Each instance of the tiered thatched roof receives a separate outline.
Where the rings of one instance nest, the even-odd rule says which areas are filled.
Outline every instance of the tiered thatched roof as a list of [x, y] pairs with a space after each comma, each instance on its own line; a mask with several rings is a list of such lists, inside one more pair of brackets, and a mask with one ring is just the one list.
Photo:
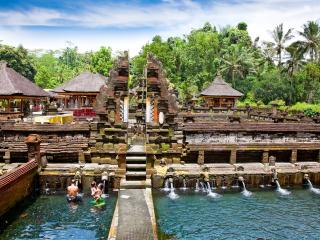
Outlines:
[[68, 92], [74, 92], [93, 93], [98, 93], [101, 87], [102, 86], [106, 83], [107, 79], [106, 77], [98, 73], [93, 73], [86, 71], [77, 76], [69, 81], [57, 87], [53, 90], [51, 91], [59, 93]]
[[234, 89], [227, 83], [222, 79], [221, 75], [217, 75], [212, 84], [207, 88], [200, 93], [200, 96], [204, 96], [221, 97], [240, 97], [244, 95], [240, 92]]
[[29, 80], [25, 77], [15, 71], [14, 69], [7, 67], [7, 63], [1, 60], [0, 65], [0, 96], [16, 96], [39, 97], [49, 97], [49, 94]]

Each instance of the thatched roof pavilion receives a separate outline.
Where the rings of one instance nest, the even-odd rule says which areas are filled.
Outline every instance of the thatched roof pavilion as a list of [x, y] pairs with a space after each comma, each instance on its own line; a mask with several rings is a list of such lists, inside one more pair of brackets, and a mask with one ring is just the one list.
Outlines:
[[13, 69], [8, 67], [6, 62], [2, 61], [0, 63], [0, 113], [5, 114], [23, 112], [27, 106], [29, 101], [32, 102], [32, 105], [40, 104], [40, 99], [43, 98], [49, 97], [49, 94], [45, 91]]
[[74, 108], [88, 107], [92, 107], [95, 103], [96, 97], [99, 92], [101, 87], [107, 82], [107, 77], [104, 76], [98, 73], [94, 73], [87, 71], [85, 71], [74, 78], [66, 82], [52, 90], [52, 92], [56, 92], [59, 96], [64, 98], [64, 103], [65, 107], [73, 109]]
[[13, 69], [8, 67], [6, 62], [1, 61], [3, 62], [0, 62], [0, 95], [1, 97], [5, 96], [18, 97], [24, 96], [22, 97], [49, 97], [48, 93], [29, 80], [25, 77], [18, 73]]
[[210, 86], [201, 92], [200, 94], [205, 100], [207, 106], [220, 107], [234, 107], [236, 101], [239, 97], [243, 96], [243, 94], [237, 90], [233, 88], [227, 83], [225, 82], [220, 74], [218, 74]]

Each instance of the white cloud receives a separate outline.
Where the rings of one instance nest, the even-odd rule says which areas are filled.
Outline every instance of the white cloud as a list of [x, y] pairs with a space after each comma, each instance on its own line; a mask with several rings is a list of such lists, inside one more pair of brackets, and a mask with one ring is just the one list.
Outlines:
[[[224, 1], [213, 1], [203, 4], [189, 0], [178, 1], [172, 0], [165, 0], [159, 3], [147, 5], [148, 7], [132, 3], [124, 4], [110, 3], [99, 5], [78, 5], [74, 7], [80, 10], [72, 12], [67, 12], [60, 10], [37, 8], [21, 11], [0, 11], [0, 23], [3, 27], [0, 31], [1, 37], [5, 42], [16, 45], [20, 43], [29, 48], [39, 47], [44, 48], [60, 48], [65, 46], [65, 41], [69, 40], [75, 43], [82, 51], [96, 48], [100, 45], [108, 44], [115, 50], [131, 49], [132, 54], [136, 54], [141, 46], [156, 33], [165, 37], [186, 34], [193, 28], [201, 27], [207, 20], [217, 26], [234, 25], [241, 21], [247, 22], [249, 32], [252, 37], [259, 36], [263, 39], [269, 38], [268, 30], [273, 29], [275, 25], [283, 22], [286, 28], [293, 27], [297, 29], [306, 21], [319, 19], [320, 5], [317, 0], [249, 0], [228, 2]], [[77, 30], [77, 34], [65, 34], [65, 28], [63, 33], [50, 33], [50, 28], [45, 32], [35, 31], [31, 28], [24, 28], [24, 26], [63, 26], [69, 28], [71, 33]], [[102, 28], [115, 28], [119, 30], [101, 33]], [[142, 28], [147, 28], [149, 32], [134, 31]], [[90, 35], [85, 32], [88, 28], [93, 30]], [[95, 29], [100, 29], [99, 34], [95, 36]]]

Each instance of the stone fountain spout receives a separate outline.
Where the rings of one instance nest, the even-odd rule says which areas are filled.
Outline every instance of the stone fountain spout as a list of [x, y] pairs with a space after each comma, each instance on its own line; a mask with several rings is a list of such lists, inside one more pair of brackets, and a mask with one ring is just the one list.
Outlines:
[[272, 171], [272, 182], [274, 182], [278, 181], [278, 179], [277, 172], [275, 168], [274, 168], [270, 171]]
[[109, 173], [106, 171], [105, 170], [102, 174], [101, 181], [102, 179], [103, 185], [103, 194], [108, 194], [108, 187], [109, 177]]
[[75, 174], [74, 179], [76, 183], [76, 185], [78, 188], [80, 183], [81, 185], [82, 180], [81, 182], [82, 175], [80, 171], [77, 171]]

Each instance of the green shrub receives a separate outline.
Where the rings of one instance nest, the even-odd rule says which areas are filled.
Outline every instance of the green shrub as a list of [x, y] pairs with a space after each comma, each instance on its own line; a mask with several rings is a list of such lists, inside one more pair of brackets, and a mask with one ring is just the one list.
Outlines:
[[303, 102], [297, 102], [296, 104], [289, 107], [288, 110], [292, 112], [292, 111], [299, 112], [308, 112], [305, 114], [313, 114], [311, 113], [312, 111], [314, 115], [316, 113], [320, 113], [320, 104], [311, 104]]

